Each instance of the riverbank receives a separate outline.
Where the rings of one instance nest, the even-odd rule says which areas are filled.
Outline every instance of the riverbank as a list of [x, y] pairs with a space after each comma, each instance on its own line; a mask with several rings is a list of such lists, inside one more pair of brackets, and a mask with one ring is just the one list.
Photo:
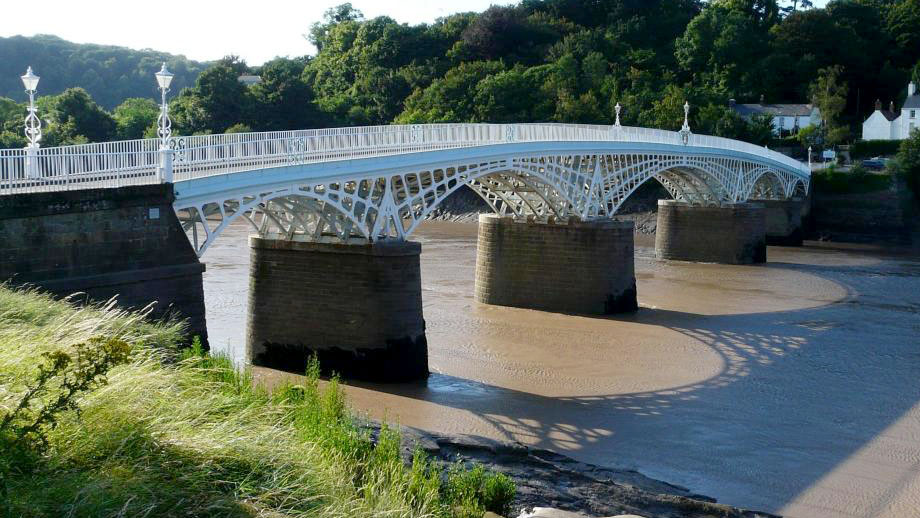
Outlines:
[[85, 516], [374, 517], [447, 517], [480, 518], [485, 511], [508, 513], [515, 490], [508, 477], [470, 465], [443, 464], [418, 451], [406, 462], [400, 453], [400, 435], [391, 427], [378, 428], [373, 435], [352, 416], [338, 381], [320, 382], [315, 364], [298, 384], [278, 385], [270, 392], [253, 383], [249, 369], [238, 370], [229, 360], [204, 354], [198, 348], [182, 349], [184, 323], [147, 323], [141, 313], [122, 312], [112, 307], [78, 308], [36, 293], [12, 291], [0, 286], [0, 516], [31, 517]]

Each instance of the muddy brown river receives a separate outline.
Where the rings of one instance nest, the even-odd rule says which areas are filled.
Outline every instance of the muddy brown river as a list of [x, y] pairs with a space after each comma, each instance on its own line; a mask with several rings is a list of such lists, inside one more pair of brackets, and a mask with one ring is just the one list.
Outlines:
[[[920, 257], [864, 247], [769, 248], [769, 263], [758, 267], [656, 262], [653, 248], [638, 243], [636, 265], [640, 312], [630, 316], [596, 318], [481, 305], [473, 301], [476, 225], [432, 222], [424, 224], [413, 237], [423, 244], [421, 263], [431, 376], [427, 383], [399, 385], [353, 384], [349, 389], [350, 402], [359, 412], [429, 431], [487, 436], [555, 450], [583, 461], [618, 468], [629, 468], [733, 505], [799, 517], [920, 517]], [[239, 358], [243, 357], [248, 279], [248, 227], [234, 224], [206, 254], [205, 290], [211, 346]]]

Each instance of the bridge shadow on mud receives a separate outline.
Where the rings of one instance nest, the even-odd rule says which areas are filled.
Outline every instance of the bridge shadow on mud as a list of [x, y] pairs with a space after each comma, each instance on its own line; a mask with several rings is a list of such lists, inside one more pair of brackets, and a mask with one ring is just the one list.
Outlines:
[[[763, 266], [803, 272], [831, 280], [845, 287], [849, 295], [839, 302], [816, 308], [765, 313], [704, 315], [661, 309], [644, 309], [621, 320], [672, 329], [706, 346], [720, 357], [723, 366], [716, 375], [698, 382], [646, 392], [569, 396], [545, 396], [435, 373], [424, 385], [355, 385], [471, 412], [508, 440], [575, 455], [581, 460], [616, 467], [638, 468], [647, 474], [735, 503], [776, 512], [788, 504], [853, 458], [869, 454], [871, 463], [879, 464], [886, 490], [869, 495], [876, 501], [860, 503], [867, 516], [874, 516], [888, 504], [885, 500], [911, 482], [920, 468], [916, 440], [920, 389], [920, 289], [920, 269], [915, 262], [876, 267], [774, 263]], [[832, 479], [825, 490], [840, 493], [845, 501], [848, 489]], [[909, 431], [903, 430], [903, 419], [913, 420]]]

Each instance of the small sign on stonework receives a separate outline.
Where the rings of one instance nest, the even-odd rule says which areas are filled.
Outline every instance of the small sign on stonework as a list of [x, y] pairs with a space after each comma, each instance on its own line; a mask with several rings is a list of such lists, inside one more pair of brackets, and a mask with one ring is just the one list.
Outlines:
[[155, 220], [159, 219], [160, 217], [160, 209], [158, 208], [149, 208], [149, 212], [148, 219]]

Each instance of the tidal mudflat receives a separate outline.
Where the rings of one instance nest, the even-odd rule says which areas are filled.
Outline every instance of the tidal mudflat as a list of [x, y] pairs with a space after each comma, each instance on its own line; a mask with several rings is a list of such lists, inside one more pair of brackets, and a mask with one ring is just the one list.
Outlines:
[[[632, 469], [733, 505], [800, 517], [843, 516], [912, 516], [920, 504], [920, 258], [869, 247], [836, 247], [770, 248], [766, 266], [733, 266], [656, 261], [649, 243], [638, 242], [636, 264], [640, 311], [634, 315], [598, 318], [478, 305], [473, 300], [475, 225], [433, 222], [424, 224], [414, 236], [422, 243], [423, 296], [432, 375], [426, 384], [392, 385], [353, 384], [348, 390], [353, 406], [371, 416], [438, 433], [479, 435], [558, 451], [581, 461], [621, 469]], [[244, 345], [248, 267], [247, 227], [234, 225], [208, 252], [205, 289], [211, 345], [241, 359]]]

